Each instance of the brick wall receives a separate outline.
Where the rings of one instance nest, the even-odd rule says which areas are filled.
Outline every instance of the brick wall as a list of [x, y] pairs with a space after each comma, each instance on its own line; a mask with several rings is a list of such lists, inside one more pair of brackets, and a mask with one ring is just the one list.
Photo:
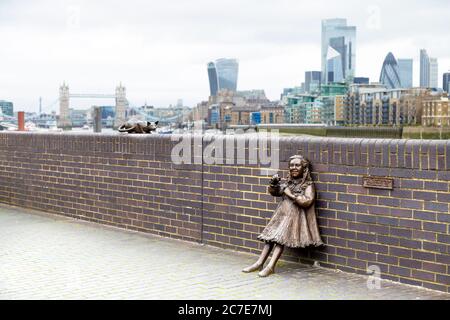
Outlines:
[[[267, 194], [268, 175], [261, 175], [261, 165], [249, 163], [248, 151], [252, 149], [255, 138], [229, 136], [224, 144], [233, 142], [234, 154], [223, 164], [204, 164], [196, 158], [198, 164], [173, 164], [170, 156], [174, 143], [169, 136], [151, 135], [124, 135], [52, 134], [8, 132], [0, 134], [0, 202], [37, 209], [100, 223], [242, 251], [259, 253], [263, 244], [255, 239], [270, 219], [278, 200]], [[281, 175], [287, 176], [287, 158], [297, 153], [305, 155], [313, 164], [313, 176], [318, 192], [318, 220], [326, 247], [287, 250], [282, 258], [307, 263], [319, 261], [322, 266], [364, 274], [369, 266], [376, 265], [381, 269], [382, 277], [396, 281], [448, 292], [450, 287], [449, 185], [450, 177], [450, 142], [443, 141], [344, 139], [288, 137], [280, 139], [279, 150], [280, 158]], [[363, 175], [388, 176], [394, 178], [394, 190], [367, 189], [361, 186]], [[208, 146], [208, 141], [193, 142], [195, 148]], [[245, 146], [244, 160], [239, 152]]]

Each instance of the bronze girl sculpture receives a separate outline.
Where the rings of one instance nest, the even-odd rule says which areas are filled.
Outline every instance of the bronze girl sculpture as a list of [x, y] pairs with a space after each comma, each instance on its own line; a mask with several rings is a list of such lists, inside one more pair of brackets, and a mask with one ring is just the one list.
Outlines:
[[317, 223], [314, 201], [315, 201], [315, 189], [310, 174], [309, 161], [299, 155], [289, 158], [289, 175], [286, 183], [280, 183], [280, 179], [278, 175], [274, 175], [271, 180], [268, 190], [272, 196], [283, 197], [275, 211], [269, 223], [258, 238], [266, 243], [259, 258], [256, 263], [242, 270], [245, 273], [261, 270], [270, 253], [273, 248], [272, 258], [268, 264], [258, 275], [261, 277], [266, 277], [275, 272], [275, 266], [282, 253], [285, 245], [292, 248], [303, 248], [310, 245], [319, 246], [323, 244], [320, 235]]

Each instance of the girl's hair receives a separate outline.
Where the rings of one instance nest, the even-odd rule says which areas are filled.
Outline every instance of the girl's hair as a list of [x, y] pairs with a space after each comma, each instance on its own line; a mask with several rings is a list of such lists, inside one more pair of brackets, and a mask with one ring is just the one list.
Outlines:
[[[295, 155], [291, 157], [290, 157], [288, 162], [289, 166], [291, 162], [296, 159], [300, 160], [301, 162], [302, 169], [303, 175], [300, 185], [308, 185], [312, 183], [312, 179], [310, 173], [310, 163], [307, 159], [300, 155]], [[288, 178], [288, 180], [291, 180], [291, 177], [289, 173]]]

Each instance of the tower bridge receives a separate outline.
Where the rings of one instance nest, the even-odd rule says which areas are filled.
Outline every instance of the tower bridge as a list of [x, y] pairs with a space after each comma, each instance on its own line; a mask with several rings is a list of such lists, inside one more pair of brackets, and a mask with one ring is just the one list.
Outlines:
[[128, 107], [132, 107], [133, 111], [140, 116], [143, 120], [153, 122], [158, 121], [162, 124], [168, 124], [181, 122], [183, 118], [182, 114], [169, 115], [153, 114], [146, 112], [128, 100], [126, 96], [126, 88], [120, 84], [116, 87], [115, 94], [105, 93], [70, 93], [69, 86], [64, 82], [59, 89], [59, 98], [51, 104], [53, 105], [59, 101], [59, 118], [57, 124], [58, 128], [69, 129], [72, 127], [72, 121], [70, 117], [70, 99], [84, 98], [93, 99], [115, 99], [115, 118], [113, 127], [117, 129], [121, 125], [126, 121], [126, 111]]
[[115, 112], [114, 127], [117, 128], [123, 123], [125, 122], [125, 113], [128, 103], [126, 96], [126, 88], [120, 84], [116, 88], [115, 94], [97, 94], [99, 93], [88, 94], [80, 93], [70, 94], [69, 90], [69, 86], [64, 82], [59, 89], [59, 102], [60, 114], [58, 122], [58, 128], [69, 129], [72, 127], [72, 122], [70, 118], [70, 110], [69, 112], [70, 100], [72, 98], [78, 98], [111, 99], [115, 99]]
[[116, 98], [116, 95], [112, 94], [70, 94], [69, 97], [72, 98], [97, 98], [101, 99], [106, 98]]

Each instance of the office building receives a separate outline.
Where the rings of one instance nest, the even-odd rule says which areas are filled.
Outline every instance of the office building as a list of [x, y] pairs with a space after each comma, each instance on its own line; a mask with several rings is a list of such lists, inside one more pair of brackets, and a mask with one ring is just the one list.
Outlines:
[[352, 26], [347, 26], [347, 19], [329, 19], [322, 21], [322, 42], [321, 47], [322, 83], [326, 84], [332, 82], [352, 81], [355, 74], [356, 50], [356, 27]]
[[3, 115], [12, 116], [10, 117], [14, 116], [14, 111], [13, 104], [14, 103], [3, 100], [0, 100], [0, 108]]
[[210, 62], [207, 66], [208, 74], [210, 89], [210, 96], [216, 96], [218, 91], [218, 82], [216, 66], [215, 66], [214, 62]]
[[237, 89], [238, 67], [238, 63], [236, 59], [227, 59], [224, 58], [216, 60], [215, 62], [209, 62], [207, 65], [208, 75], [210, 87], [210, 96], [217, 96], [218, 91], [226, 89], [232, 91], [236, 91]]
[[437, 58], [430, 58], [430, 82], [429, 87], [432, 88], [438, 88], [438, 62]]
[[381, 72], [380, 77], [380, 83], [384, 85], [389, 89], [395, 89], [401, 87], [399, 67], [395, 58], [393, 54], [389, 52], [384, 61]]
[[413, 86], [413, 59], [399, 59], [397, 60], [398, 64], [400, 77], [401, 88], [412, 88]]
[[368, 77], [356, 77], [353, 79], [353, 83], [356, 84], [369, 84], [370, 80]]
[[344, 81], [344, 74], [345, 72], [343, 68], [343, 63], [342, 58], [343, 60], [341, 53], [331, 47], [328, 48], [327, 61], [327, 81], [324, 83], [328, 83], [339, 82]]
[[430, 87], [430, 64], [429, 57], [425, 49], [421, 49], [423, 50], [420, 50], [420, 87], [426, 88]]
[[320, 71], [309, 71], [305, 72], [305, 91], [309, 93], [315, 92], [319, 90], [321, 85], [321, 81], [322, 75]]
[[438, 88], [438, 59], [429, 57], [425, 49], [420, 50], [420, 87], [427, 88]]
[[105, 127], [113, 127], [114, 123], [115, 113], [115, 106], [100, 106], [101, 112], [101, 118], [102, 126]]
[[447, 92], [448, 93], [450, 93], [450, 70], [448, 73], [444, 73], [443, 76], [443, 90]]

